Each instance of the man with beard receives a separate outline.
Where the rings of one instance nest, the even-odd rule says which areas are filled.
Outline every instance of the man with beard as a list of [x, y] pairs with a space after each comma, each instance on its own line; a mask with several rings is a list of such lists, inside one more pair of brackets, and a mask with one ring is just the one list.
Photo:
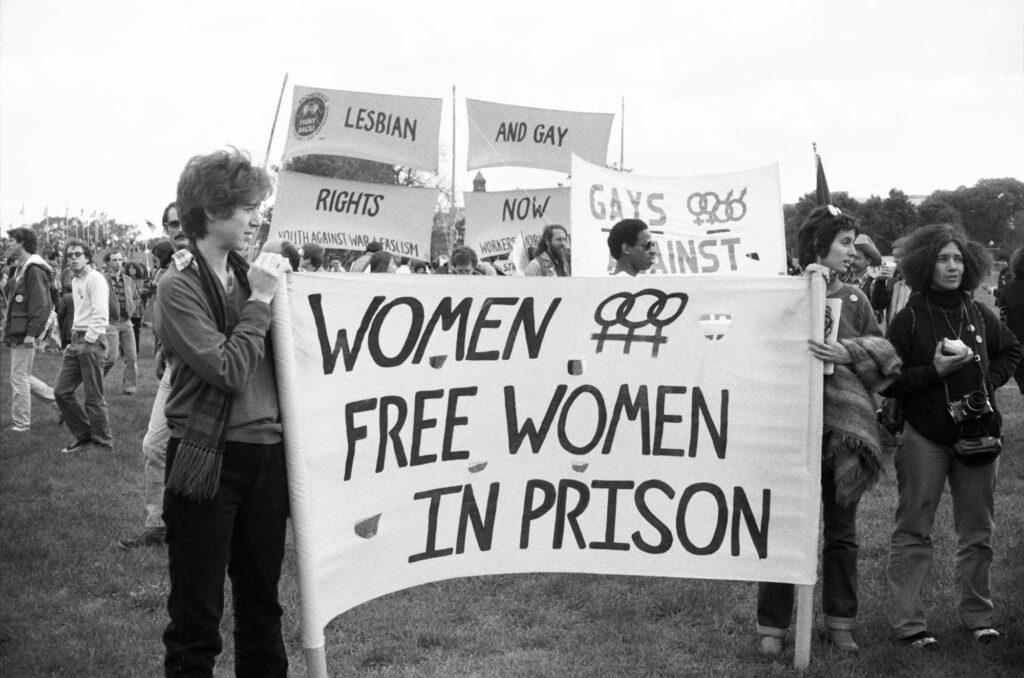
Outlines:
[[567, 242], [568, 238], [567, 232], [562, 225], [552, 224], [545, 227], [536, 251], [536, 256], [526, 267], [522, 274], [526, 276], [555, 276], [566, 277], [571, 276], [571, 269]]

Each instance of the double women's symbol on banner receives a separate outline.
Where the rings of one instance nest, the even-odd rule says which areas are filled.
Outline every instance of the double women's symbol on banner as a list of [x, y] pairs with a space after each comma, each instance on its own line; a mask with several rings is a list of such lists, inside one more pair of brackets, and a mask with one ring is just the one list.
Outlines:
[[747, 190], [745, 187], [735, 199], [731, 189], [723, 200], [714, 192], [692, 193], [687, 200], [687, 210], [696, 217], [694, 221], [695, 225], [723, 223], [742, 220], [748, 211], [744, 200]]

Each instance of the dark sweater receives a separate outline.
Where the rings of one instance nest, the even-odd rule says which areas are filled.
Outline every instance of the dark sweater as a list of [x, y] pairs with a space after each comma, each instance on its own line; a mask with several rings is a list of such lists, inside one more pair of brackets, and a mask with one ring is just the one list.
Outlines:
[[[922, 435], [939, 444], [952, 445], [958, 439], [959, 427], [947, 411], [949, 400], [958, 401], [969, 392], [981, 389], [983, 381], [994, 412], [981, 418], [980, 422], [990, 435], [999, 437], [1002, 418], [996, 408], [994, 392], [1010, 378], [1021, 357], [1021, 345], [1013, 334], [986, 305], [976, 303], [965, 292], [939, 292], [930, 290], [925, 293], [915, 292], [891, 323], [887, 337], [903, 360], [902, 372], [896, 382], [882, 393], [887, 396], [902, 396], [907, 421]], [[936, 344], [944, 338], [959, 339], [973, 349], [981, 358], [980, 362], [973, 362], [945, 376], [949, 397], [933, 364]]]
[[274, 370], [266, 352], [271, 318], [270, 306], [266, 303], [250, 300], [242, 285], [237, 283], [227, 295], [227, 334], [218, 331], [210, 305], [204, 293], [194, 264], [180, 271], [173, 262], [159, 283], [154, 320], [155, 332], [162, 345], [173, 372], [171, 391], [164, 411], [173, 435], [181, 436], [197, 399], [197, 392], [189, 390], [193, 374], [199, 374], [204, 381], [233, 396], [226, 437], [230, 441], [261, 444], [280, 442], [282, 435]]

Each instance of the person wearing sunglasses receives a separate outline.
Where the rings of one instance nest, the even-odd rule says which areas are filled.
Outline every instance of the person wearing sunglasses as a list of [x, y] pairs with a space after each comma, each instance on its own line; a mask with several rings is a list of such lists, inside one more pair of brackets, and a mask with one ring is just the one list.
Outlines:
[[[60, 451], [64, 453], [78, 453], [93, 449], [105, 452], [113, 452], [113, 440], [104, 390], [103, 371], [108, 355], [107, 328], [109, 317], [109, 286], [101, 273], [92, 267], [93, 251], [81, 240], [72, 239], [65, 242], [65, 258], [74, 276], [71, 283], [74, 302], [74, 316], [71, 341], [64, 352], [54, 392], [61, 419], [74, 437], [73, 441]], [[80, 384], [84, 387], [84, 408], [74, 393]]]
[[656, 244], [652, 239], [646, 223], [638, 219], [625, 219], [618, 222], [612, 227], [607, 239], [610, 254], [616, 263], [611, 275], [625, 274], [631, 276], [636, 276], [640, 272], [648, 270], [654, 262], [656, 255]]

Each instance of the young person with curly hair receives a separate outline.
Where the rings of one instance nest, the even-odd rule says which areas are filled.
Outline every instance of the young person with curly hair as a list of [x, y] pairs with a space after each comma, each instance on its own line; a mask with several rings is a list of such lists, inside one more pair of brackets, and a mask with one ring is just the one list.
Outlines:
[[893, 609], [892, 623], [897, 638], [918, 650], [935, 647], [937, 640], [927, 629], [921, 592], [933, 559], [932, 536], [935, 513], [947, 482], [950, 488], [957, 541], [956, 580], [959, 591], [959, 620], [979, 643], [989, 643], [1000, 636], [993, 626], [994, 609], [990, 588], [997, 451], [968, 458], [961, 448], [999, 440], [1001, 419], [995, 400], [995, 390], [1010, 378], [1021, 357], [1021, 346], [1013, 334], [986, 305], [975, 303], [971, 295], [992, 266], [986, 251], [954, 226], [942, 224], [922, 227], [908, 236], [900, 266], [912, 294], [889, 328], [889, 338], [905, 365], [900, 377], [884, 394], [902, 398], [906, 422], [895, 462], [899, 491], [899, 502], [890, 547], [887, 575]]
[[223, 608], [225, 570], [231, 576], [234, 617], [235, 674], [286, 677], [288, 663], [281, 632], [281, 609], [278, 593], [289, 509], [282, 428], [269, 340], [271, 317], [270, 305], [278, 280], [290, 265], [280, 254], [263, 252], [249, 265], [239, 253], [256, 235], [261, 224], [259, 205], [272, 191], [269, 176], [235, 148], [189, 159], [179, 179], [176, 205], [189, 245], [176, 253], [158, 285], [154, 328], [169, 362], [171, 385], [164, 412], [171, 432], [166, 455], [166, 487], [163, 499], [170, 586], [168, 609], [170, 621], [164, 634], [166, 676], [211, 676], [222, 645], [219, 629]]

